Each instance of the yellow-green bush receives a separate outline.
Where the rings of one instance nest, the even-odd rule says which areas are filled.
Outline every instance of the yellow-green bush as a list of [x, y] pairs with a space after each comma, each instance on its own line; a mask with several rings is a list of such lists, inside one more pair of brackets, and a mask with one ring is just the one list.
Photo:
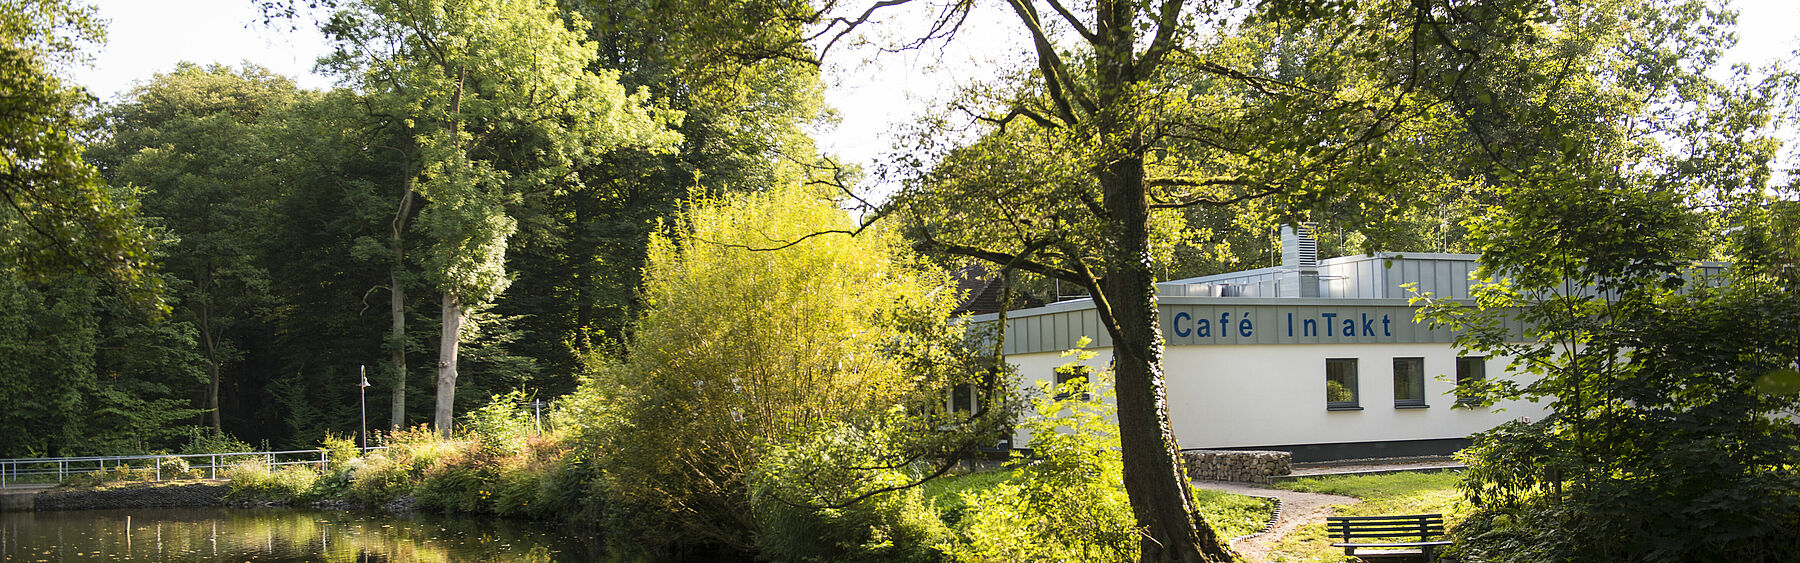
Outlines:
[[314, 500], [313, 486], [320, 474], [309, 466], [291, 465], [273, 469], [262, 463], [238, 463], [226, 469], [226, 476], [230, 481], [228, 498], [243, 500], [256, 500], [286, 502], [302, 502]]
[[359, 457], [359, 449], [353, 437], [336, 435], [328, 432], [322, 440], [319, 448], [326, 460], [326, 469], [331, 472], [335, 472], [343, 470], [349, 466], [351, 462]]

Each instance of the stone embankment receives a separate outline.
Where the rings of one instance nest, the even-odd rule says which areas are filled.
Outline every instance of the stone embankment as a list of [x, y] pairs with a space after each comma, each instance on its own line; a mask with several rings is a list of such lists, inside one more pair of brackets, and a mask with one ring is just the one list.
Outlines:
[[134, 508], [186, 508], [219, 506], [228, 489], [226, 484], [214, 482], [193, 482], [195, 483], [130, 485], [93, 489], [65, 490], [53, 489], [33, 494], [31, 509], [41, 511]]
[[1274, 476], [1288, 475], [1291, 471], [1291, 452], [1277, 451], [1194, 450], [1182, 452], [1188, 478], [1195, 480], [1243, 482], [1268, 484]]

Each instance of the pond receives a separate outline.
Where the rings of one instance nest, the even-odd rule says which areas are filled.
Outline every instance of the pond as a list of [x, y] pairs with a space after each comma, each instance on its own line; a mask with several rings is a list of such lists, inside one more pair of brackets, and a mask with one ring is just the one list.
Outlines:
[[137, 509], [0, 513], [0, 561], [124, 560], [139, 561], [503, 561], [587, 561], [597, 559], [596, 552], [555, 524], [487, 518], [455, 518], [432, 515], [395, 516], [386, 514], [280, 508], [216, 509]]

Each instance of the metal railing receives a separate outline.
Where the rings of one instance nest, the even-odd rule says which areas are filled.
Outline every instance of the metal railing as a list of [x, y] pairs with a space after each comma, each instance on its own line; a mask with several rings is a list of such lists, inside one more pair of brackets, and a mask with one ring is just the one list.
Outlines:
[[[223, 470], [238, 464], [255, 463], [271, 468], [290, 465], [311, 465], [322, 468], [330, 460], [328, 451], [320, 449], [303, 450], [188, 454], [172, 454], [38, 458], [12, 458], [0, 459], [0, 489], [26, 483], [48, 483], [53, 475], [55, 483], [65, 483], [70, 477], [126, 468], [132, 471], [151, 471], [153, 481], [162, 481], [165, 476], [175, 480], [188, 472], [204, 470], [208, 479], [216, 479]], [[186, 464], [185, 471], [169, 466], [169, 460], [181, 460]], [[204, 464], [195, 464], [188, 460], [204, 460]], [[373, 447], [366, 450], [378, 450], [386, 447]]]

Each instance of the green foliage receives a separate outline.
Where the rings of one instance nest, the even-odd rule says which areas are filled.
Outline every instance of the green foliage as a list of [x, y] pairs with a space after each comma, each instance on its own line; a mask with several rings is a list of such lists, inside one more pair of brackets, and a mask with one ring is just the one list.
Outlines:
[[1021, 425], [1032, 437], [1032, 456], [1017, 455], [1009, 464], [1010, 478], [991, 489], [963, 494], [964, 510], [955, 527], [958, 538], [944, 550], [958, 561], [1028, 560], [1099, 561], [1128, 560], [1136, 555], [1141, 537], [1123, 487], [1117, 425], [1109, 420], [1113, 408], [1106, 402], [1111, 390], [1104, 385], [1096, 400], [1081, 400], [1090, 392], [1088, 379], [1073, 379], [1054, 389], [1041, 389], [1044, 395], [1070, 397], [1062, 400], [1032, 399], [1037, 416], [1026, 418]]
[[411, 493], [415, 477], [409, 465], [397, 461], [381, 452], [375, 452], [359, 459], [351, 474], [347, 495], [352, 499], [366, 506], [379, 506]]
[[414, 490], [414, 497], [420, 509], [454, 513], [473, 514], [491, 512], [490, 500], [496, 492], [499, 474], [491, 469], [464, 459], [453, 458], [427, 469]]
[[607, 150], [629, 146], [661, 150], [678, 138], [664, 126], [681, 116], [649, 105], [645, 92], [629, 93], [618, 83], [618, 73], [595, 66], [596, 47], [584, 40], [588, 21], [575, 15], [565, 18], [552, 1], [432, 0], [417, 2], [369, 0], [341, 5], [321, 30], [335, 42], [335, 52], [320, 63], [364, 90], [375, 115], [402, 116], [406, 138], [408, 198], [415, 192], [427, 202], [416, 223], [429, 247], [422, 257], [424, 275], [442, 297], [435, 425], [447, 435], [452, 424], [459, 345], [463, 340], [463, 318], [497, 298], [512, 281], [505, 268], [506, 250], [520, 223], [512, 210], [527, 193], [563, 191], [583, 187], [577, 171]]
[[347, 468], [360, 457], [360, 451], [355, 440], [352, 436], [339, 436], [328, 433], [321, 441], [319, 448], [327, 460], [326, 471], [333, 473], [339, 472]]
[[0, 5], [0, 131], [6, 156], [0, 162], [0, 260], [8, 274], [43, 283], [60, 274], [81, 273], [100, 278], [139, 312], [160, 310], [159, 281], [150, 265], [151, 238], [144, 225], [134, 220], [136, 203], [130, 192], [106, 188], [92, 166], [85, 162], [75, 136], [81, 129], [78, 115], [92, 100], [85, 92], [65, 85], [56, 74], [83, 58], [80, 48], [102, 40], [104, 34], [94, 8], [60, 0], [27, 0]]
[[265, 463], [250, 462], [233, 465], [224, 472], [224, 477], [231, 481], [227, 497], [232, 499], [290, 503], [301, 503], [315, 500], [314, 485], [320, 478], [318, 471], [308, 466], [291, 465], [272, 468]]
[[513, 391], [508, 393], [494, 395], [487, 405], [466, 414], [461, 428], [464, 434], [475, 441], [477, 447], [493, 455], [510, 455], [518, 453], [525, 444], [526, 438], [534, 433], [532, 415], [527, 406], [528, 396], [522, 391]]
[[[1768, 243], [1785, 238], [1768, 185], [1774, 151], [1772, 118], [1783, 111], [1774, 97], [1790, 72], [1777, 66], [1761, 83], [1711, 70], [1730, 41], [1721, 28], [1732, 16], [1700, 2], [1667, 1], [1563, 7], [1557, 12], [1571, 32], [1542, 46], [1584, 62], [1557, 70], [1528, 63], [1541, 55], [1518, 51], [1515, 73], [1552, 75], [1563, 91], [1544, 93], [1538, 109], [1493, 116], [1489, 129], [1519, 140], [1515, 148], [1481, 157], [1501, 200], [1470, 229], [1483, 251], [1481, 278], [1501, 280], [1476, 290], [1473, 309], [1422, 296], [1424, 318], [1459, 329], [1461, 347], [1513, 360], [1507, 372], [1524, 376], [1483, 386], [1490, 399], [1542, 401], [1555, 413], [1532, 424], [1509, 423], [1475, 436], [1463, 489], [1480, 512], [1459, 535], [1469, 555], [1488, 560], [1780, 560], [1792, 558], [1800, 515], [1792, 494], [1775, 493], [1792, 481], [1800, 435], [1786, 416], [1800, 406], [1793, 396], [1768, 392], [1771, 378], [1794, 365], [1800, 334], [1791, 280], [1781, 277], [1786, 251]], [[1720, 275], [1692, 267], [1694, 260], [1728, 255], [1746, 265]], [[1520, 101], [1492, 102], [1522, 110]]]
[[949, 539], [949, 531], [916, 484], [922, 472], [933, 470], [922, 463], [893, 466], [894, 453], [883, 450], [895, 447], [894, 427], [875, 426], [874, 430], [845, 424], [828, 426], [813, 435], [767, 448], [748, 480], [751, 488], [750, 504], [757, 517], [756, 547], [759, 556], [789, 561], [935, 561], [942, 558], [933, 548]]
[[149, 321], [121, 298], [108, 292], [102, 280], [85, 276], [66, 276], [54, 283], [28, 281], [15, 270], [0, 265], [0, 400], [9, 406], [0, 412], [0, 433], [11, 437], [0, 442], [0, 456], [17, 457], [146, 453], [178, 447], [185, 432], [184, 425], [200, 414], [187, 399], [200, 390], [203, 380], [193, 353], [194, 335], [188, 323]]
[[213, 431], [199, 427], [191, 427], [186, 429], [187, 441], [178, 452], [182, 454], [232, 453], [261, 451], [257, 448], [228, 434]]
[[[591, 443], [605, 472], [606, 487], [632, 515], [619, 526], [656, 544], [708, 543], [745, 551], [755, 548], [755, 532], [763, 528], [752, 508], [750, 474], [772, 450], [822, 440], [792, 455], [884, 460], [874, 466], [904, 465], [885, 456], [955, 456], [992, 432], [1005, 411], [1002, 399], [985, 415], [972, 418], [943, 412], [942, 390], [954, 382], [969, 382], [988, 366], [967, 351], [958, 327], [945, 322], [954, 296], [937, 288], [939, 279], [906, 253], [892, 232], [871, 229], [853, 237], [830, 235], [803, 238], [827, 227], [849, 228], [854, 224], [833, 202], [796, 187], [782, 187], [762, 194], [737, 196], [695, 207], [684, 216], [676, 236], [653, 240], [644, 299], [649, 306], [623, 363], [594, 362], [597, 370], [569, 407], [582, 440]], [[797, 498], [849, 498], [826, 488], [792, 493]], [[846, 435], [886, 436], [858, 452]]]

